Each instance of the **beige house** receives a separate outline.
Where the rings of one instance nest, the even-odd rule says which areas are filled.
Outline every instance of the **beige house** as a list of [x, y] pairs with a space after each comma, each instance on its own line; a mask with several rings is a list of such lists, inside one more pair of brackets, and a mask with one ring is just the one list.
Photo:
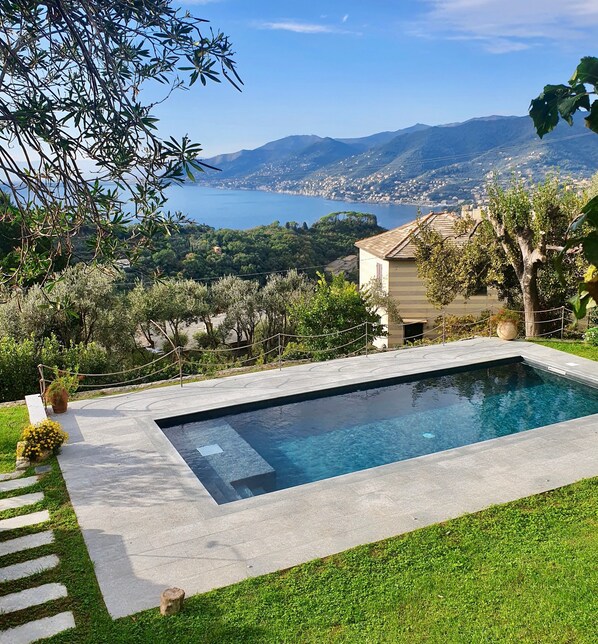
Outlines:
[[[398, 301], [399, 312], [403, 320], [402, 324], [389, 322], [387, 313], [382, 313], [382, 321], [388, 328], [388, 336], [377, 341], [377, 345], [395, 346], [424, 337], [436, 337], [439, 331], [434, 331], [435, 320], [443, 313], [426, 299], [426, 284], [418, 276], [415, 258], [416, 246], [413, 240], [418, 230], [417, 221], [413, 221], [397, 228], [372, 237], [360, 240], [355, 244], [359, 250], [359, 277], [360, 289], [373, 279], [378, 279], [387, 293]], [[490, 290], [486, 293], [473, 296], [468, 299], [458, 296], [445, 310], [447, 314], [458, 315], [477, 315], [484, 310], [497, 309], [500, 305], [496, 293]], [[458, 214], [442, 212], [425, 215], [421, 220], [445, 236], [454, 235], [454, 224], [459, 218]]]

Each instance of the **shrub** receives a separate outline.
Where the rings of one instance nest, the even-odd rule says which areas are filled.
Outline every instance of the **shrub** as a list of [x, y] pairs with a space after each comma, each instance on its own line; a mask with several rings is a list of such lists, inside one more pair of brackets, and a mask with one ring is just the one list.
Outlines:
[[189, 334], [185, 332], [180, 331], [177, 333], [169, 334], [168, 338], [170, 342], [165, 343], [163, 348], [166, 352], [171, 350], [171, 343], [175, 346], [185, 348], [189, 342]]
[[335, 275], [329, 283], [323, 274], [318, 274], [319, 278], [315, 293], [311, 298], [301, 301], [292, 308], [290, 318], [297, 326], [297, 334], [302, 337], [301, 342], [314, 360], [327, 360], [353, 353], [365, 348], [366, 324], [369, 338], [387, 335], [384, 327], [380, 322], [380, 317], [372, 308], [369, 303], [355, 285], [345, 280], [342, 275]]
[[215, 343], [213, 336], [204, 331], [200, 330], [193, 334], [193, 338], [195, 345], [197, 349], [205, 349], [214, 348]]
[[10, 337], [0, 338], [0, 401], [18, 400], [26, 394], [35, 392], [38, 388], [36, 373], [36, 354], [35, 345], [32, 340], [26, 340], [19, 342]]
[[33, 425], [29, 425], [24, 428], [20, 440], [26, 444], [18, 452], [16, 457], [25, 457], [34, 460], [38, 459], [44, 451], [52, 451], [55, 455], [59, 450], [63, 443], [68, 439], [68, 435], [57, 421], [45, 420]]
[[512, 322], [517, 325], [521, 322], [522, 317], [519, 312], [507, 309], [501, 309], [493, 316], [492, 323], [498, 324], [502, 322]]
[[310, 355], [309, 351], [304, 344], [296, 342], [289, 342], [285, 348], [282, 355], [282, 359], [291, 361], [296, 360], [302, 360], [309, 359]]
[[598, 346], [598, 327], [592, 327], [587, 330], [584, 335], [584, 341], [588, 344], [594, 346]]
[[76, 371], [82, 373], [88, 373], [99, 374], [113, 371], [117, 371], [122, 368], [118, 362], [110, 359], [106, 350], [96, 342], [91, 342], [86, 345], [82, 343], [74, 344], [67, 348], [62, 349], [60, 357], [60, 367], [70, 371]]

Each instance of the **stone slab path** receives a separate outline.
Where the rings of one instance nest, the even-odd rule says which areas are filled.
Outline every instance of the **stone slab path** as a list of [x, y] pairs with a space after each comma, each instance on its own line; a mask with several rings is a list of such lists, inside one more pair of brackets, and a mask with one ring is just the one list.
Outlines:
[[15, 517], [0, 520], [0, 532], [10, 530], [12, 530], [23, 527], [27, 527], [48, 521], [50, 517], [48, 510], [42, 510], [34, 513], [22, 515]]
[[52, 616], [33, 621], [4, 631], [0, 631], [0, 644], [27, 644], [56, 635], [64, 631], [75, 627], [75, 621], [72, 613], [69, 611]]
[[19, 509], [42, 501], [44, 497], [43, 493], [39, 492], [37, 493], [33, 493], [12, 497], [5, 499], [0, 499], [0, 511], [12, 509]]
[[0, 613], [7, 613], [22, 610], [32, 606], [36, 606], [47, 602], [67, 596], [67, 590], [64, 585], [57, 583], [49, 583], [40, 586], [13, 593], [0, 597]]
[[11, 581], [31, 576], [52, 568], [58, 565], [60, 559], [55, 555], [48, 555], [46, 556], [0, 568], [0, 583]]
[[38, 476], [29, 476], [31, 477], [19, 478], [11, 480], [0, 482], [0, 493], [8, 492], [27, 487], [31, 486], [38, 482]]
[[44, 531], [5, 541], [0, 542], [0, 557], [10, 554], [50, 544], [54, 541], [54, 535], [52, 531]]
[[[17, 592], [6, 593], [3, 585], [8, 582], [28, 578], [39, 573], [56, 568], [59, 564], [59, 558], [53, 553], [14, 564], [0, 567], [0, 615], [21, 611], [67, 597], [67, 589], [62, 583], [47, 583], [23, 589]], [[75, 621], [72, 612], [65, 611], [44, 618], [33, 620], [5, 630], [0, 630], [0, 644], [29, 644], [55, 635], [65, 630], [75, 628]], [[0, 484], [0, 493], [22, 490], [18, 495], [0, 500], [0, 512], [23, 508], [44, 501], [44, 493], [26, 493], [26, 489], [39, 480], [37, 476], [32, 477], [8, 479], [5, 476]], [[32, 533], [0, 542], [0, 557], [41, 547], [54, 543], [54, 534], [50, 529]], [[49, 520], [50, 516], [48, 510], [44, 510], [6, 519], [0, 519], [0, 531], [13, 531], [21, 528], [40, 525]]]
[[13, 472], [0, 474], [0, 481], [5, 481], [12, 480], [18, 478], [22, 476], [22, 472], [18, 470], [17, 470]]

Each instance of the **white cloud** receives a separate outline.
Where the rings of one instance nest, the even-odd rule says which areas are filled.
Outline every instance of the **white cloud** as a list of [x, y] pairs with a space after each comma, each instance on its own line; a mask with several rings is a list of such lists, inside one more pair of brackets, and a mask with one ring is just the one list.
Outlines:
[[598, 26], [598, 0], [424, 0], [427, 9], [412, 29], [412, 33], [428, 36], [477, 41], [488, 51], [494, 53], [504, 53], [525, 49], [542, 42], [560, 43], [587, 40]]
[[276, 22], [265, 22], [259, 23], [258, 27], [264, 29], [288, 31], [298, 33], [312, 34], [325, 33], [331, 33], [333, 29], [324, 25], [311, 23], [306, 23], [291, 21], [280, 21]]
[[361, 35], [359, 33], [336, 28], [336, 27], [318, 23], [309, 23], [292, 20], [280, 20], [282, 21], [262, 22], [254, 23], [257, 28], [261, 29], [286, 31], [303, 34], [338, 34]]

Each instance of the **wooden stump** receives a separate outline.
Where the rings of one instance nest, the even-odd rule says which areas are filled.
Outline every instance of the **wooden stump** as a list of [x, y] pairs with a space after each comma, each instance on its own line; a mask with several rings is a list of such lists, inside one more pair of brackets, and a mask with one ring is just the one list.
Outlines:
[[160, 607], [160, 611], [163, 616], [167, 616], [177, 614], [182, 610], [185, 594], [184, 590], [175, 587], [173, 588], [169, 588], [163, 591], [161, 595]]

